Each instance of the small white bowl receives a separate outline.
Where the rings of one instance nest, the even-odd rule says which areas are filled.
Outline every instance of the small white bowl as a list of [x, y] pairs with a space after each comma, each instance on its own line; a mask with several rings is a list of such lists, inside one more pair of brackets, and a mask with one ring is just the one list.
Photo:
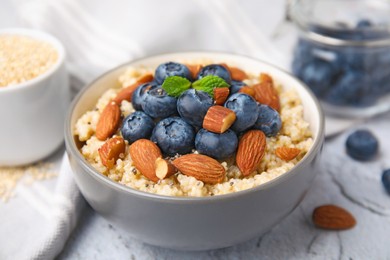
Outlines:
[[67, 72], [64, 64], [65, 58], [65, 51], [63, 46], [55, 37], [43, 32], [29, 29], [14, 28], [8, 29], [0, 30], [0, 35], [9, 34], [26, 36], [49, 43], [53, 46], [58, 53], [58, 60], [49, 70], [35, 78], [25, 82], [16, 85], [0, 88], [0, 117], [1, 121], [0, 134], [0, 166], [12, 166], [28, 164], [40, 160], [52, 153], [60, 146], [63, 141], [63, 128], [65, 113], [70, 101], [69, 85]]

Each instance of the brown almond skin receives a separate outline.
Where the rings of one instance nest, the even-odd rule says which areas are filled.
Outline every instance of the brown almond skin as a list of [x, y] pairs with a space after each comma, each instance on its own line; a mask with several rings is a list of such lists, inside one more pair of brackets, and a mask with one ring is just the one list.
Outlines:
[[234, 67], [229, 67], [229, 68], [231, 75], [232, 80], [238, 81], [242, 81], [248, 78], [248, 75], [242, 70], [238, 68]]
[[265, 81], [254, 85], [253, 84], [253, 88], [255, 92], [255, 96], [256, 101], [262, 104], [268, 105], [269, 106], [277, 111], [280, 111], [280, 104], [279, 95], [275, 88], [274, 89], [273, 84], [267, 81]]
[[225, 87], [223, 88], [215, 88], [213, 91], [215, 103], [217, 105], [223, 105], [227, 99], [229, 95], [230, 91], [229, 88]]
[[103, 141], [112, 136], [117, 130], [120, 124], [121, 120], [121, 112], [118, 104], [112, 101], [105, 107], [105, 108], [101, 114], [96, 128], [96, 136], [99, 140]]
[[255, 91], [252, 87], [246, 86], [243, 87], [237, 92], [242, 93], [243, 93], [248, 95], [252, 97], [255, 97]]
[[197, 154], [188, 154], [180, 157], [176, 159], [172, 162], [175, 167], [182, 173], [186, 175], [191, 176], [202, 182], [210, 184], [215, 184], [220, 183], [224, 180], [226, 173], [225, 169], [219, 162], [212, 158], [205, 155]]
[[110, 139], [109, 139], [98, 149], [99, 155], [101, 159], [103, 165], [110, 169], [111, 168], [113, 167], [121, 155], [121, 154], [124, 155], [126, 149], [126, 145], [124, 139], [121, 137], [114, 137]]
[[356, 224], [356, 220], [351, 213], [344, 209], [335, 205], [328, 204], [330, 205], [325, 205], [317, 207], [313, 212], [312, 217], [313, 223], [318, 227], [323, 229], [334, 230], [343, 230], [353, 228]]
[[275, 152], [276, 156], [283, 160], [288, 161], [290, 161], [297, 157], [300, 154], [301, 150], [297, 148], [291, 148], [284, 146], [282, 147], [280, 147], [276, 148]]
[[272, 84], [273, 86], [274, 82], [273, 84], [273, 79], [270, 75], [265, 73], [261, 73], [259, 76], [259, 81], [262, 82], [268, 82]]
[[159, 178], [156, 176], [156, 172], [155, 163], [157, 159], [162, 157], [161, 151], [157, 145], [151, 141], [147, 139], [139, 139], [130, 145], [129, 150], [130, 155], [134, 165], [145, 177], [154, 182], [158, 182]]
[[230, 128], [231, 125], [235, 122], [236, 118], [235, 112], [225, 107], [216, 105], [209, 108], [204, 118], [203, 124], [203, 128], [211, 132], [218, 133], [223, 133]]
[[151, 82], [154, 78], [152, 74], [146, 74], [137, 79], [137, 80], [135, 83], [129, 86], [122, 89], [113, 100], [115, 102], [119, 105], [120, 105], [123, 100], [131, 101], [132, 100], [132, 96], [136, 89], [142, 84], [149, 82]]
[[236, 156], [236, 163], [241, 172], [243, 176], [247, 176], [256, 170], [262, 159], [264, 155], [266, 146], [266, 136], [262, 131], [258, 130], [249, 130], [242, 136], [239, 142], [237, 151]]
[[161, 158], [157, 158], [155, 162], [156, 175], [159, 179], [163, 180], [162, 179], [168, 178], [173, 175], [177, 172], [177, 170], [173, 164], [169, 161], [165, 159]]
[[192, 79], [196, 79], [199, 72], [203, 67], [203, 66], [199, 64], [195, 65], [192, 65], [188, 64], [186, 65], [190, 72]]

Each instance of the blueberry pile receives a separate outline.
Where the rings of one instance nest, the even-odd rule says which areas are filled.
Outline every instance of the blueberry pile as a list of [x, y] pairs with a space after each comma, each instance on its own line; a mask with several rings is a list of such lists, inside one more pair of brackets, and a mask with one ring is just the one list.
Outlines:
[[[123, 138], [131, 144], [139, 139], [149, 139], [156, 143], [166, 156], [184, 155], [190, 153], [195, 149], [200, 153], [218, 159], [226, 158], [235, 154], [239, 140], [239, 136], [249, 129], [260, 129], [268, 136], [275, 136], [281, 128], [281, 120], [278, 112], [266, 105], [260, 104], [252, 97], [238, 91], [246, 84], [240, 81], [232, 80], [230, 72], [225, 66], [214, 64], [203, 67], [196, 75], [192, 75], [188, 67], [182, 64], [174, 62], [166, 62], [157, 67], [153, 81], [138, 86], [132, 97], [132, 105], [136, 111], [124, 119], [120, 130]], [[229, 87], [230, 93], [223, 106], [235, 112], [236, 119], [229, 129], [221, 133], [212, 132], [202, 128], [204, 118], [210, 107], [214, 106], [213, 88], [220, 87]]]
[[[390, 93], [390, 45], [383, 47], [363, 47], [323, 45], [301, 37], [298, 41], [294, 51], [294, 57], [292, 65], [292, 70], [294, 74], [308, 85], [319, 98], [328, 103], [335, 105], [357, 107], [364, 107], [372, 105], [376, 102], [378, 98]], [[355, 28], [351, 29], [340, 23], [339, 28], [335, 29], [319, 26], [312, 26], [310, 30], [319, 34], [337, 39], [359, 41], [367, 41], [389, 39], [390, 35], [389, 31], [376, 28], [369, 20], [361, 20], [356, 24]]]

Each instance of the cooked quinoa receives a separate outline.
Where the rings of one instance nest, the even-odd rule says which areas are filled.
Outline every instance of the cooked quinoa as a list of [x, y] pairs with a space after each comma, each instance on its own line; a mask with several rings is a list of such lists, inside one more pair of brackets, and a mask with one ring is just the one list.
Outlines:
[[[80, 152], [96, 170], [115, 181], [132, 188], [147, 192], [170, 196], [186, 196], [199, 197], [226, 194], [255, 187], [274, 179], [292, 169], [311, 148], [313, 141], [309, 125], [303, 118], [303, 107], [296, 91], [292, 90], [283, 90], [281, 86], [276, 86], [279, 93], [281, 108], [280, 114], [282, 121], [282, 128], [276, 137], [267, 138], [267, 144], [264, 156], [258, 170], [247, 177], [243, 178], [233, 159], [226, 161], [219, 161], [226, 170], [226, 177], [223, 183], [213, 185], [204, 183], [191, 177], [178, 173], [168, 178], [155, 183], [144, 177], [133, 165], [128, 150], [129, 146], [127, 145], [124, 159], [118, 159], [115, 166], [109, 170], [102, 164], [98, 150], [104, 143], [96, 138], [95, 134], [96, 126], [102, 111], [109, 101], [114, 98], [119, 89], [110, 89], [105, 92], [98, 101], [95, 109], [87, 112], [78, 120], [75, 126], [75, 133], [80, 141], [85, 142]], [[125, 73], [118, 78], [123, 88], [135, 82], [135, 78], [145, 73], [153, 73], [152, 69], [131, 67], [127, 69]], [[282, 146], [293, 147], [301, 150], [300, 155], [291, 161], [287, 162], [275, 156], [275, 149]], [[121, 101], [121, 110], [124, 117], [135, 111], [129, 101]], [[244, 82], [250, 85], [258, 83], [257, 75], [248, 74], [249, 79]], [[117, 135], [121, 135], [118, 130]]]
[[52, 45], [46, 42], [38, 40], [26, 36], [7, 34], [0, 35], [0, 87], [12, 86], [35, 78], [44, 73], [58, 61], [58, 53]]

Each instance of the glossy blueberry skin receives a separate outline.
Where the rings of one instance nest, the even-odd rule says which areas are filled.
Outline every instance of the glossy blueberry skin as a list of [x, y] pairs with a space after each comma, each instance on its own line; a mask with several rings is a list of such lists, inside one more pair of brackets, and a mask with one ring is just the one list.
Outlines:
[[198, 79], [200, 79], [208, 75], [214, 75], [219, 77], [223, 79], [229, 84], [231, 83], [231, 76], [229, 71], [224, 67], [220, 65], [216, 64], [212, 64], [206, 66], [201, 69], [198, 75]]
[[183, 155], [191, 152], [194, 147], [195, 132], [192, 126], [179, 117], [170, 117], [160, 121], [154, 129], [152, 135], [150, 139], [158, 145], [165, 155], [172, 156], [178, 154]]
[[371, 159], [377, 155], [379, 146], [377, 138], [368, 130], [357, 130], [348, 136], [346, 143], [346, 147], [348, 155], [357, 160], [365, 161]]
[[203, 123], [204, 116], [206, 115], [207, 111], [213, 104], [213, 100], [207, 93], [193, 89], [189, 89], [180, 95], [177, 101], [177, 109], [180, 116], [186, 121], [193, 126], [197, 127], [201, 127]]
[[195, 140], [195, 147], [198, 152], [202, 154], [207, 155], [216, 159], [221, 159], [226, 158], [232, 156], [235, 152], [237, 148], [238, 143], [238, 139], [236, 133], [229, 129], [225, 132], [221, 134], [210, 132], [205, 129], [200, 129], [197, 134]]
[[141, 85], [137, 88], [133, 94], [132, 99], [132, 105], [135, 110], [142, 111], [142, 105], [144, 102], [145, 93], [149, 90], [159, 87], [153, 82], [148, 82], [150, 83], [145, 83]]
[[256, 101], [250, 96], [246, 94], [242, 93], [237, 93], [230, 96], [226, 101], [224, 106], [230, 109], [235, 112], [236, 116], [236, 120], [231, 127], [231, 129], [238, 133], [242, 132], [250, 128], [255, 124], [258, 117], [258, 106]]
[[177, 105], [177, 99], [173, 97], [168, 95], [162, 88], [158, 87], [147, 91], [144, 95], [144, 101], [142, 104], [142, 108], [145, 113], [154, 118], [165, 118], [172, 115], [177, 114], [176, 103]]
[[280, 130], [282, 125], [282, 122], [280, 116], [278, 112], [267, 105], [259, 104], [259, 112], [257, 120], [253, 128], [259, 130], [263, 131], [266, 136], [269, 137], [276, 136]]
[[236, 81], [232, 80], [231, 82], [230, 91], [230, 95], [237, 93], [242, 87], [247, 86], [244, 82], [240, 81]]
[[167, 62], [161, 64], [156, 68], [155, 75], [155, 80], [158, 84], [162, 84], [167, 77], [172, 76], [178, 76], [186, 78], [191, 81], [191, 74], [188, 68], [184, 65], [180, 63], [174, 62]]
[[383, 171], [381, 179], [384, 187], [389, 195], [390, 195], [390, 169], [387, 169]]
[[123, 120], [121, 128], [121, 133], [124, 139], [127, 140], [130, 144], [140, 139], [149, 139], [155, 126], [153, 119], [142, 111], [136, 111], [129, 115]]

